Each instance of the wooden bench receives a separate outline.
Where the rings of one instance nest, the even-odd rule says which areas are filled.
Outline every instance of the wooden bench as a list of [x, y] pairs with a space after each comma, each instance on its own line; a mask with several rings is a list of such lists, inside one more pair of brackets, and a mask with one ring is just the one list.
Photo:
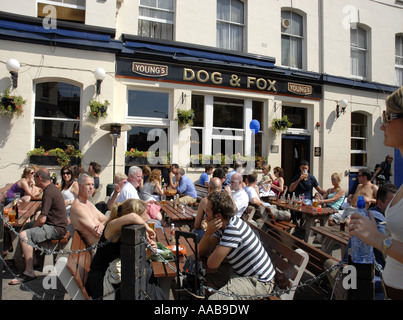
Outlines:
[[251, 225], [250, 225], [255, 232], [257, 233], [265, 249], [269, 255], [276, 270], [275, 281], [276, 286], [275, 289], [285, 290], [279, 297], [271, 296], [268, 298], [273, 299], [279, 298], [283, 300], [292, 300], [295, 293], [295, 288], [299, 283], [308, 263], [309, 257], [305, 251], [299, 248], [293, 249], [281, 241], [276, 237], [269, 233], [264, 232], [263, 230]]
[[[91, 252], [87, 250], [77, 253], [72, 253], [68, 258], [62, 257], [57, 260], [56, 266], [57, 274], [64, 287], [72, 300], [91, 300], [85, 288], [85, 286], [90, 268], [92, 257]], [[82, 250], [87, 247], [80, 235], [77, 231], [75, 231], [72, 240], [71, 247], [71, 251]]]
[[284, 231], [272, 224], [266, 221], [261, 228], [264, 231], [272, 237], [275, 238], [290, 248], [295, 250], [300, 249], [306, 252], [309, 256], [309, 261], [306, 269], [316, 276], [319, 275], [326, 270], [325, 266], [325, 262], [330, 259], [337, 263], [339, 261], [337, 259], [319, 249], [318, 249], [302, 240]]
[[200, 202], [201, 200], [202, 199], [206, 197], [208, 193], [208, 188], [209, 187], [198, 184], [195, 184], [195, 188], [197, 193], [197, 201]]
[[13, 184], [14, 183], [9, 183], [7, 184], [3, 187], [0, 188], [0, 202], [3, 203], [4, 203], [4, 201], [6, 197], [7, 192]]

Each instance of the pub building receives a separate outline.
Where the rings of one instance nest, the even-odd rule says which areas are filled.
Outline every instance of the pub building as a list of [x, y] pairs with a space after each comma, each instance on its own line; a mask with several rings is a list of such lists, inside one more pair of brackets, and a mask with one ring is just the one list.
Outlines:
[[[35, 148], [42, 147], [46, 150], [72, 145], [83, 153], [81, 164], [86, 170], [92, 160], [101, 164], [101, 188], [94, 201], [104, 200], [107, 184], [113, 183], [113, 172], [126, 172], [131, 163], [124, 153], [130, 150], [169, 152], [171, 162], [186, 168], [187, 175], [195, 182], [205, 169], [197, 166], [195, 158], [223, 153], [230, 157], [232, 164], [232, 155], [265, 157], [272, 168], [279, 166], [284, 169], [286, 186], [290, 184], [301, 160], [310, 161], [310, 171], [324, 188], [331, 187], [330, 176], [333, 172], [343, 173], [342, 187], [347, 191], [354, 184], [359, 167], [372, 168], [388, 154], [394, 155], [394, 150], [383, 146], [383, 134], [379, 129], [385, 99], [397, 86], [282, 66], [274, 57], [183, 42], [150, 38], [124, 33], [118, 35], [111, 22], [104, 27], [57, 20], [57, 28], [44, 27], [42, 18], [18, 14], [14, 12], [0, 12], [0, 91], [11, 88], [10, 95], [21, 95], [26, 101], [22, 116], [0, 116], [0, 174], [3, 185], [17, 181], [24, 167], [33, 162], [27, 154]], [[109, 102], [105, 117], [94, 118], [88, 105], [90, 101]], [[12, 87], [12, 76], [7, 69], [9, 59], [16, 59], [20, 64], [17, 86]], [[193, 124], [178, 125], [178, 110], [194, 110]], [[274, 120], [281, 120], [286, 115], [291, 126], [282, 131], [274, 130]], [[44, 164], [49, 168], [60, 177], [60, 164]], [[253, 119], [260, 123], [259, 132], [252, 132], [249, 125]], [[115, 137], [109, 132], [112, 123], [120, 127]], [[163, 168], [165, 177], [167, 173], [166, 164], [152, 163], [151, 167]], [[394, 166], [402, 162], [395, 156]]]

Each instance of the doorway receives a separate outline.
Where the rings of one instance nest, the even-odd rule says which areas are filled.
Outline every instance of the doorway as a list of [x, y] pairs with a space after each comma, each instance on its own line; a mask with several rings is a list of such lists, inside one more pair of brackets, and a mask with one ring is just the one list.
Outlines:
[[285, 185], [289, 187], [292, 181], [292, 179], [296, 174], [300, 172], [299, 167], [300, 161], [307, 160], [310, 164], [310, 136], [282, 135], [282, 155], [281, 166], [284, 172]]

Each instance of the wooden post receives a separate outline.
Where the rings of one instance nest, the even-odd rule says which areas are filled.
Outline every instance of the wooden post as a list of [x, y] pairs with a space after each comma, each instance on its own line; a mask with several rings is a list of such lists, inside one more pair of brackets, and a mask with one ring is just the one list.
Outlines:
[[138, 225], [129, 225], [122, 227], [121, 237], [121, 300], [145, 300], [146, 276], [146, 243], [143, 243], [142, 239], [145, 238], [145, 227]]
[[[1, 218], [0, 221], [0, 253], [3, 255], [4, 248], [4, 224]], [[2, 255], [2, 259], [0, 261], [0, 272], [1, 270], [0, 277], [0, 300], [2, 300], [2, 290], [3, 274], [2, 269], [3, 271], [3, 257]], [[4, 212], [3, 210], [4, 208], [3, 204], [0, 204], [0, 213], [4, 218]]]

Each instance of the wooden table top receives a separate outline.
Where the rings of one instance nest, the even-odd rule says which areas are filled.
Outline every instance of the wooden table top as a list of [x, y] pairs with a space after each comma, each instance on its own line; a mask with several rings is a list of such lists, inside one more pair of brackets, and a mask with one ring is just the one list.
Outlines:
[[325, 225], [327, 226], [319, 226], [311, 227], [312, 231], [320, 234], [326, 237], [328, 237], [344, 245], [347, 245], [350, 237], [348, 232], [346, 231], [340, 231], [340, 229], [339, 225], [331, 226]]
[[332, 214], [337, 212], [337, 210], [335, 210], [329, 207], [324, 207], [319, 210], [318, 209], [314, 209], [311, 205], [303, 205], [295, 206], [291, 204], [283, 203], [278, 199], [276, 200], [269, 200], [270, 204], [276, 205], [281, 208], [290, 210], [299, 211], [308, 215], [313, 216], [324, 216]]
[[[42, 201], [38, 201], [37, 200], [33, 201], [25, 202], [20, 202], [18, 203], [18, 207], [19, 211], [18, 218], [15, 223], [11, 224], [14, 227], [21, 227], [27, 222], [28, 222], [29, 218], [37, 212], [41, 206]], [[3, 209], [8, 209], [12, 208], [13, 204], [14, 203], [10, 203]], [[8, 216], [7, 219], [8, 221]]]
[[157, 202], [157, 203], [161, 208], [161, 209], [172, 222], [180, 222], [178, 221], [184, 222], [182, 221], [194, 222], [197, 212], [198, 211], [193, 209], [189, 206], [185, 206], [185, 212], [183, 212], [183, 208], [179, 205], [178, 208], [174, 208], [173, 201], [166, 201], [166, 202], [163, 206], [161, 202]]

